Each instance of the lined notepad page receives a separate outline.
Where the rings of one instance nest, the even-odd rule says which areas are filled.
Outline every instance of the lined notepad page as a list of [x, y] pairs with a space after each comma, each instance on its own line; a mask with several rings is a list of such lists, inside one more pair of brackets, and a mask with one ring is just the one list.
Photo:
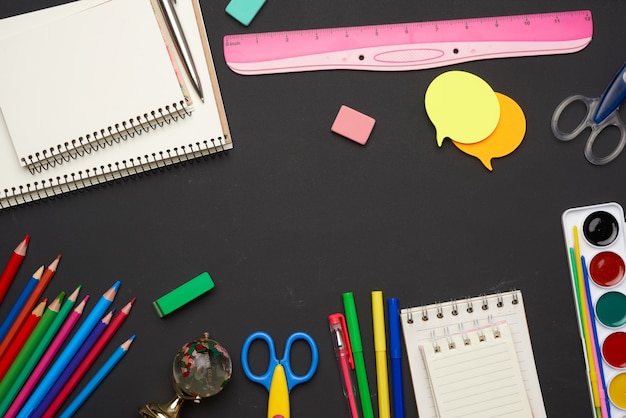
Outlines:
[[530, 403], [534, 418], [543, 418], [547, 417], [534, 359], [533, 351], [527, 324], [524, 303], [521, 291], [514, 291], [471, 298], [402, 309], [401, 314], [403, 332], [410, 368], [415, 398], [420, 418], [437, 418], [437, 413], [424, 361], [419, 347], [431, 339], [455, 333], [461, 329], [468, 330], [485, 326], [498, 322], [505, 321], [510, 329], [526, 392], [526, 396]]
[[502, 323], [429, 341], [420, 346], [428, 374], [439, 418], [483, 418], [490, 417], [531, 418], [532, 414], [526, 393], [511, 334], [507, 323]]
[[0, 82], [0, 107], [14, 147], [22, 165], [26, 165], [36, 155], [42, 158], [44, 150], [63, 148], [79, 140], [93, 141], [104, 129], [106, 138], [110, 127], [120, 126], [130, 120], [173, 104], [185, 103], [185, 98], [157, 22], [150, 0], [110, 0], [10, 36], [0, 38], [0, 62], [4, 63]]

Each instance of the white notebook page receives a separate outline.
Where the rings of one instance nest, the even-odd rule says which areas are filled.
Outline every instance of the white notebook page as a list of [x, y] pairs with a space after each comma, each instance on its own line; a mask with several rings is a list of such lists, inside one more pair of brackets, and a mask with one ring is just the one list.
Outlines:
[[14, 147], [22, 165], [43, 157], [43, 151], [57, 150], [78, 141], [93, 141], [99, 133], [103, 138], [109, 133], [109, 128], [159, 109], [185, 100], [175, 71], [156, 20], [150, 0], [111, 0], [11, 36], [0, 38], [0, 60], [3, 64], [3, 73], [0, 79], [0, 107]]
[[428, 374], [439, 418], [485, 418], [489, 417], [532, 418], [531, 412], [510, 331], [506, 322], [425, 342], [420, 347]]

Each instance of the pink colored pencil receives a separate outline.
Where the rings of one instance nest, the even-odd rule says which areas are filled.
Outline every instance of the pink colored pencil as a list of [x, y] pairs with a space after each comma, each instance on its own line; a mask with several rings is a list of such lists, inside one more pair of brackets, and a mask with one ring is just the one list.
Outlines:
[[38, 364], [22, 387], [5, 416], [6, 418], [15, 417], [22, 407], [54, 358], [62, 346], [81, 316], [89, 296], [88, 294], [75, 309], [71, 313], [48, 348]]
[[2, 302], [20, 267], [25, 257], [30, 237], [29, 235], [26, 235], [20, 243], [15, 249], [11, 255], [0, 277], [0, 303]]
[[54, 417], [54, 415], [61, 407], [67, 399], [102, 351], [122, 324], [127, 318], [134, 303], [137, 298], [132, 298], [113, 319], [82, 362], [77, 368], [65, 385], [43, 415], [42, 418]]
[[3, 379], [15, 359], [40, 320], [47, 305], [47, 299], [44, 299], [34, 308], [22, 327], [20, 329], [12, 343], [5, 354], [0, 360], [0, 381]]

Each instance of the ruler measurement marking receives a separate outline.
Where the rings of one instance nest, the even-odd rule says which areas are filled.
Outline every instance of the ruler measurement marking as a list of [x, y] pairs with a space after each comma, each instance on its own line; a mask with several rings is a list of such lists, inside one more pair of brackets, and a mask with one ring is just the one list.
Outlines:
[[[224, 55], [229, 66], [237, 72], [236, 66], [243, 65], [242, 71], [261, 73], [272, 73], [272, 64], [262, 64], [287, 59], [292, 63], [284, 67], [276, 67], [277, 72], [303, 71], [314, 69], [351, 68], [357, 58], [365, 67], [360, 65], [352, 68], [388, 70], [406, 68], [402, 61], [414, 57], [418, 60], [436, 60], [429, 66], [413, 64], [413, 69], [426, 68], [453, 63], [481, 59], [511, 56], [527, 56], [575, 52], [585, 47], [591, 39], [592, 31], [591, 12], [587, 10], [559, 12], [470, 18], [420, 22], [410, 22], [310, 29], [250, 34], [228, 35], [224, 37]], [[483, 47], [491, 43], [498, 45], [495, 50]]]

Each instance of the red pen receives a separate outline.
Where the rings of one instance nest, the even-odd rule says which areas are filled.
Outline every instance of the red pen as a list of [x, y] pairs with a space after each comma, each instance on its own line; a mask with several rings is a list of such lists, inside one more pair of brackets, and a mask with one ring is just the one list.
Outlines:
[[329, 325], [334, 348], [338, 364], [341, 381], [344, 395], [347, 400], [351, 418], [359, 418], [357, 399], [357, 391], [352, 372], [355, 368], [352, 353], [350, 346], [346, 323], [344, 315], [339, 313], [329, 315]]

